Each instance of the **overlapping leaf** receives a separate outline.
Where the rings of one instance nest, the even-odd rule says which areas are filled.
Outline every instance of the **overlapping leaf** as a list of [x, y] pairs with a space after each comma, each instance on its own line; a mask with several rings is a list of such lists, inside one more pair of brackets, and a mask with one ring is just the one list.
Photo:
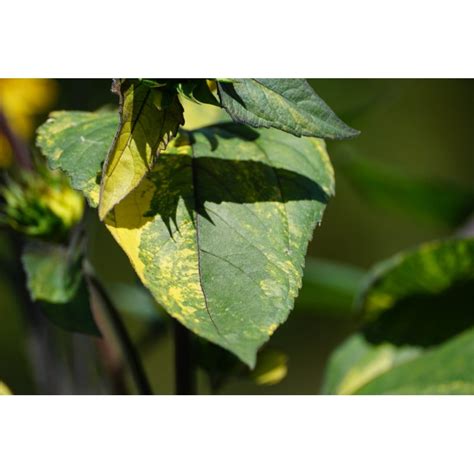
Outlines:
[[100, 191], [99, 216], [102, 221], [113, 207], [137, 187], [144, 177], [151, 169], [155, 161], [157, 152], [165, 149], [170, 139], [177, 133], [179, 126], [183, 124], [183, 110], [176, 93], [171, 92], [162, 87], [150, 87], [142, 81], [116, 81], [114, 89], [120, 96], [120, 125], [107, 158], [104, 164]]
[[[168, 312], [195, 333], [233, 352], [250, 366], [254, 365], [256, 351], [287, 317], [300, 285], [305, 252], [315, 224], [320, 220], [327, 201], [334, 191], [333, 172], [322, 140], [299, 138], [273, 130], [264, 130], [257, 133], [246, 127], [227, 125], [207, 128], [184, 136], [168, 147], [139, 186], [116, 206], [106, 220], [106, 225], [128, 256], [141, 280]], [[106, 118], [98, 115], [96, 126], [101, 127]]]
[[474, 239], [450, 239], [424, 244], [410, 251], [401, 252], [390, 259], [377, 265], [368, 275], [360, 300], [361, 310], [368, 324], [365, 333], [372, 342], [388, 341], [397, 344], [421, 345], [426, 346], [437, 344], [474, 325]]
[[222, 105], [235, 121], [256, 127], [276, 128], [297, 136], [309, 136], [334, 139], [344, 139], [353, 137], [360, 133], [343, 123], [329, 107], [313, 90], [306, 80], [302, 79], [235, 79], [230, 82], [226, 81], [218, 81], [218, 88]]

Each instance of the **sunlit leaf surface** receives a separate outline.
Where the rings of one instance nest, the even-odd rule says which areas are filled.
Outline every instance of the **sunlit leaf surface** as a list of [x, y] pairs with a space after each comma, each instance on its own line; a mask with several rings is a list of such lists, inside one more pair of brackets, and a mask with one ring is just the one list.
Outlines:
[[427, 395], [456, 394], [474, 394], [474, 330], [471, 329], [434, 349], [427, 351], [418, 358], [400, 365], [392, 370], [381, 375], [365, 385], [356, 393], [361, 394], [423, 394]]
[[225, 109], [235, 121], [255, 127], [276, 128], [297, 136], [309, 136], [322, 138], [339, 139], [351, 138], [357, 136], [359, 132], [351, 128], [341, 121], [322, 99], [313, 90], [306, 80], [302, 79], [236, 79], [231, 82], [218, 81], [218, 89], [222, 104]]
[[[205, 129], [181, 136], [161, 154], [153, 168], [139, 186], [116, 206], [106, 220], [106, 225], [128, 256], [138, 275], [160, 304], [173, 316], [195, 333], [233, 352], [250, 366], [254, 366], [256, 351], [287, 317], [300, 286], [306, 248], [315, 225], [320, 220], [327, 201], [334, 191], [333, 172], [323, 141], [311, 138], [299, 138], [274, 130], [254, 131], [248, 128], [229, 124]], [[98, 113], [95, 127], [100, 128], [107, 119]], [[67, 149], [60, 156], [59, 162], [73, 159]], [[96, 195], [96, 188], [85, 187], [84, 192], [90, 196]], [[104, 144], [98, 142], [96, 150], [103, 152]], [[49, 149], [61, 148], [61, 144], [53, 143]], [[84, 150], [76, 149], [77, 156], [82, 156]], [[95, 155], [94, 148], [88, 148], [88, 154]]]
[[367, 342], [362, 334], [355, 334], [348, 339], [333, 352], [327, 366], [322, 389], [323, 394], [352, 394], [372, 380], [400, 364], [416, 358], [421, 353], [421, 349], [414, 347], [407, 347], [399, 348], [390, 344], [373, 345]]
[[113, 207], [137, 187], [146, 174], [150, 171], [154, 164], [157, 152], [162, 151], [184, 122], [183, 117], [183, 109], [176, 94], [160, 88], [151, 88], [141, 81], [127, 81], [115, 81], [115, 89], [120, 98], [120, 125], [107, 158], [104, 165], [101, 184], [99, 207], [99, 217], [103, 220]]

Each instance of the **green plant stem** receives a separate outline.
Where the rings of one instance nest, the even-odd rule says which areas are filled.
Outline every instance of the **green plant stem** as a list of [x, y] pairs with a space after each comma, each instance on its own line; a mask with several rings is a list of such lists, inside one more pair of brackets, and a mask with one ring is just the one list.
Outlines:
[[181, 324], [177, 321], [173, 319], [175, 353], [175, 377], [176, 395], [191, 395], [196, 394], [196, 370], [193, 354], [193, 343], [190, 332]]
[[105, 313], [107, 318], [107, 322], [110, 326], [119, 344], [122, 355], [128, 366], [138, 390], [139, 394], [144, 395], [152, 395], [153, 393], [145, 371], [139, 355], [136, 350], [118, 311], [100, 282], [94, 276], [88, 275], [87, 279], [92, 288], [98, 295], [105, 307]]

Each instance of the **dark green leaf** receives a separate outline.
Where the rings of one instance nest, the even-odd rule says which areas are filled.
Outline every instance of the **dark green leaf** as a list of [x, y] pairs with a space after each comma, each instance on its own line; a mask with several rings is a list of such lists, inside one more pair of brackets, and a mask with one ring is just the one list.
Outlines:
[[373, 342], [389, 341], [395, 344], [421, 345], [426, 346], [437, 344], [468, 328], [474, 324], [474, 239], [452, 239], [424, 244], [412, 250], [399, 253], [390, 259], [375, 266], [368, 276], [360, 301], [360, 308], [368, 324], [365, 331], [366, 337]]
[[81, 272], [82, 256], [70, 251], [63, 246], [38, 242], [34, 242], [26, 246], [23, 253], [22, 258], [23, 265], [27, 275], [28, 288], [33, 300], [39, 300], [48, 301], [52, 303], [65, 303], [71, 300], [79, 287], [82, 277]]
[[217, 82], [222, 105], [235, 121], [256, 127], [276, 128], [297, 136], [309, 136], [322, 138], [343, 139], [355, 137], [360, 133], [343, 123], [320, 97], [313, 90], [306, 80], [302, 79], [234, 79], [232, 83], [224, 82]]
[[27, 277], [28, 289], [33, 300], [38, 301], [46, 316], [54, 323], [60, 327], [67, 330], [95, 335], [99, 334], [93, 318], [89, 304], [88, 291], [82, 275], [82, 255], [79, 249], [73, 247], [67, 248], [57, 245], [35, 242], [25, 247], [22, 257], [22, 261]]

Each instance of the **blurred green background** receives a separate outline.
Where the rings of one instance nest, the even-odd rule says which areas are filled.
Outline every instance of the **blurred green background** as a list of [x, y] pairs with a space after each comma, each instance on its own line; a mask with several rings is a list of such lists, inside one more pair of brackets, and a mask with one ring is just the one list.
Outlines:
[[[336, 197], [330, 201], [321, 226], [317, 228], [309, 249], [310, 256], [344, 263], [365, 269], [400, 250], [434, 238], [451, 235], [452, 229], [442, 224], [373, 206], [363, 199], [338, 170], [338, 159], [348, 154], [396, 167], [402, 173], [419, 177], [443, 178], [472, 190], [474, 179], [474, 141], [472, 111], [474, 107], [474, 82], [469, 80], [310, 80], [311, 85], [336, 113], [351, 126], [361, 131], [361, 135], [349, 143], [328, 142], [329, 153], [334, 158], [336, 173]], [[355, 327], [353, 323], [310, 309], [305, 304], [304, 311], [298, 309], [274, 335], [269, 345], [286, 353], [288, 357], [288, 376], [275, 386], [259, 386], [249, 380], [235, 379], [226, 384], [221, 393], [230, 394], [319, 394], [325, 364], [330, 353]], [[6, 382], [16, 394], [36, 393], [26, 351], [26, 334], [17, 296], [13, 291], [8, 272], [0, 268], [0, 379]], [[106, 105], [116, 106], [116, 98], [110, 91], [110, 80], [57, 80], [55, 84], [55, 94], [47, 110], [34, 116], [36, 127], [46, 118], [48, 111], [62, 109], [93, 110]], [[136, 278], [125, 256], [108, 233], [91, 214], [89, 245], [91, 259], [103, 281], [112, 289], [123, 283], [136, 283]], [[141, 347], [147, 371], [157, 393], [172, 393], [174, 384], [172, 339], [169, 333]], [[116, 301], [125, 313], [127, 325], [137, 343], [147, 336], [149, 320], [132, 315], [133, 309], [127, 309], [124, 302]], [[0, 254], [9, 258], [11, 250], [5, 238], [0, 233]], [[200, 373], [199, 393], [209, 392], [204, 374]], [[115, 297], [120, 300], [120, 290], [116, 290]], [[61, 339], [60, 331], [53, 329]]]

